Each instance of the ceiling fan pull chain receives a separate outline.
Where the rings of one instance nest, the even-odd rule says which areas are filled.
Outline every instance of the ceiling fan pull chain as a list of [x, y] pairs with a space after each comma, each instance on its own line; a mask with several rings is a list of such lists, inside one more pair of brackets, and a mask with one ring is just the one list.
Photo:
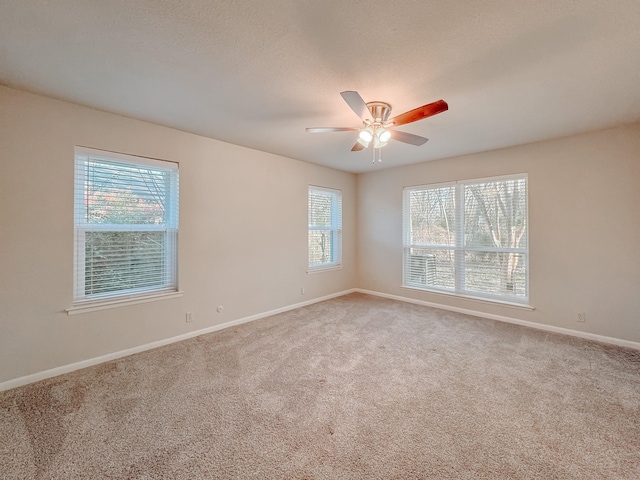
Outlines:
[[376, 159], [377, 161], [377, 162], [381, 163], [381, 148], [375, 148], [375, 147], [371, 150], [373, 150], [373, 162], [371, 163], [376, 163]]

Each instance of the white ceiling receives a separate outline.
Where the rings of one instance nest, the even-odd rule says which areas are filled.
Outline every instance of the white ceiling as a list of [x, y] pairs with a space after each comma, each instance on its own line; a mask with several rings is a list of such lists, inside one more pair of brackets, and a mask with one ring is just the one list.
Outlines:
[[[507, 0], [503, 1], [337, 0], [134, 0], [77, 0], [35, 1], [0, 0], [0, 83], [248, 147], [353, 172], [360, 172], [533, 142], [640, 120], [640, 0]], [[398, 129], [431, 138], [421, 147], [392, 142], [382, 150], [383, 164], [372, 164], [371, 150], [352, 153], [356, 132], [309, 135], [304, 127], [362, 125], [339, 95], [342, 90], [357, 90], [366, 101], [385, 101], [393, 106], [392, 116], [441, 98], [449, 102], [449, 111]]]

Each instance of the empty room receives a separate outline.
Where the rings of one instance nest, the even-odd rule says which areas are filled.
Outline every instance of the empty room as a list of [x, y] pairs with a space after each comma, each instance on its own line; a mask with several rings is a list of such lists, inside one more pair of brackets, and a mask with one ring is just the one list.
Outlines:
[[640, 1], [323, 1], [22, 1], [0, 0], [0, 479], [640, 479], [640, 5]]

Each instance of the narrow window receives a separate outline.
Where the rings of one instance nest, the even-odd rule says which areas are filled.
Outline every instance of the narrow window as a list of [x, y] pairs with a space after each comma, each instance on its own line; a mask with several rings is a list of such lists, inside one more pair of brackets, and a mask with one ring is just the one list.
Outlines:
[[404, 239], [403, 286], [412, 288], [519, 303], [528, 303], [528, 222], [527, 175], [505, 177], [404, 188], [403, 211]]
[[75, 235], [74, 304], [81, 304], [85, 302], [177, 290], [178, 185], [178, 163], [156, 160], [77, 147], [75, 154]]
[[308, 265], [310, 270], [318, 270], [340, 266], [342, 262], [342, 199], [340, 191], [320, 187], [310, 186], [308, 196]]

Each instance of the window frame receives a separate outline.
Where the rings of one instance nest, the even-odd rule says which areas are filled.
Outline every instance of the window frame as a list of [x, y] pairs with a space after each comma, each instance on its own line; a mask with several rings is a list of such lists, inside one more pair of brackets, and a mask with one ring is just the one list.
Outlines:
[[[324, 187], [309, 185], [308, 190], [308, 209], [307, 216], [308, 222], [307, 257], [307, 273], [313, 273], [342, 268], [342, 192], [341, 190]], [[318, 264], [311, 265], [311, 251], [309, 247], [309, 243], [312, 231], [329, 231], [331, 234], [331, 246], [330, 261]], [[331, 196], [331, 226], [311, 225], [311, 199], [314, 194]]]
[[[529, 203], [528, 199], [529, 187], [528, 175], [524, 173], [490, 177], [403, 187], [403, 220], [402, 287], [410, 289], [454, 296], [458, 297], [529, 308], [530, 294], [530, 270], [529, 266], [530, 254], [529, 232], [530, 228], [529, 217]], [[510, 180], [524, 180], [524, 202], [526, 229], [524, 233], [524, 248], [495, 247], [483, 246], [466, 246], [465, 241], [465, 188], [469, 186]], [[411, 244], [410, 220], [411, 216], [410, 193], [416, 191], [433, 190], [454, 187], [454, 223], [455, 240], [453, 245], [427, 244]], [[521, 255], [523, 259], [525, 295], [492, 294], [464, 288], [466, 264], [464, 257], [466, 252], [509, 253]], [[455, 256], [453, 277], [454, 285], [453, 289], [430, 285], [419, 286], [407, 281], [409, 276], [408, 265], [412, 249], [435, 250], [452, 250]]]
[[[74, 226], [73, 307], [67, 310], [68, 314], [101, 309], [124, 304], [139, 303], [175, 296], [179, 293], [178, 286], [178, 243], [179, 221], [179, 164], [175, 162], [94, 149], [76, 146], [74, 153]], [[88, 167], [88, 162], [157, 168], [167, 172], [169, 176], [164, 185], [167, 195], [165, 206], [165, 222], [161, 224], [137, 224], [133, 223], [105, 224], [93, 223], [81, 220], [86, 218], [86, 206], [84, 202]], [[86, 252], [85, 245], [87, 233], [92, 232], [164, 232], [163, 276], [166, 280], [162, 285], [132, 288], [94, 294], [86, 294]]]

